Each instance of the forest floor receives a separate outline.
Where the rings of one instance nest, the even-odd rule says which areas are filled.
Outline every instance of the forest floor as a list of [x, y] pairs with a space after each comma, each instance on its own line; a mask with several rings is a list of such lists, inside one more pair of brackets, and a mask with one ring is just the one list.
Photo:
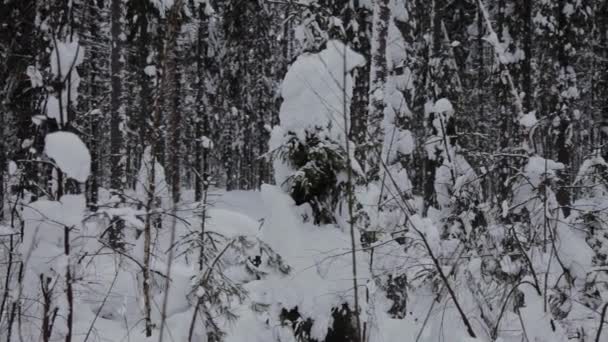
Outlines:
[[[141, 261], [141, 237], [132, 240], [129, 257], [125, 258], [113, 253], [100, 253], [94, 257], [82, 259], [87, 266], [77, 302], [84, 305], [89, 306], [90, 310], [79, 310], [75, 320], [73, 341], [118, 342], [159, 341], [159, 326], [163, 304], [165, 277], [154, 278], [152, 308], [152, 319], [156, 326], [151, 337], [146, 338], [144, 333], [145, 323], [142, 314], [141, 274], [133, 260]], [[254, 235], [258, 232], [267, 213], [259, 191], [236, 191], [228, 192], [216, 189], [210, 191], [208, 196], [210, 205], [207, 221], [207, 229], [227, 236]], [[171, 264], [171, 282], [166, 307], [166, 322], [163, 341], [187, 341], [193, 312], [191, 303], [193, 299], [192, 288], [193, 279], [198, 275], [197, 262], [181, 253], [185, 250], [177, 246], [174, 260]], [[176, 244], [189, 232], [196, 232], [201, 224], [200, 215], [193, 200], [193, 193], [185, 192], [181, 206], [177, 209]], [[159, 274], [167, 274], [167, 251], [170, 244], [170, 229], [161, 229], [155, 237], [157, 241], [151, 267]], [[243, 336], [227, 336], [229, 341], [245, 341]], [[163, 227], [171, 228], [171, 217], [163, 219]], [[230, 335], [240, 335], [243, 331], [231, 330]], [[195, 251], [186, 254], [197, 255]]]

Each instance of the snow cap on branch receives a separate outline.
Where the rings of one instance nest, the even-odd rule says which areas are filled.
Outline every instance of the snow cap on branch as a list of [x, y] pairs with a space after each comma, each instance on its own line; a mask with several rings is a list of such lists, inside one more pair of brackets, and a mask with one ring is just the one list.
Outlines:
[[90, 172], [91, 156], [88, 149], [79, 137], [73, 133], [61, 131], [49, 134], [45, 138], [45, 145], [44, 152], [48, 157], [53, 159], [59, 168], [69, 177], [81, 182], [86, 182]]

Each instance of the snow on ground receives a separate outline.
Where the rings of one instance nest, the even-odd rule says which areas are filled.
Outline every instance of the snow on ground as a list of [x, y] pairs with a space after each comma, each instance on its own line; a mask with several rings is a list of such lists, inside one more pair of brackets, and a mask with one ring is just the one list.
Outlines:
[[[281, 309], [297, 308], [302, 317], [313, 319], [311, 337], [321, 340], [332, 325], [331, 309], [343, 303], [353, 304], [353, 289], [349, 235], [334, 225], [317, 226], [303, 222], [298, 208], [290, 197], [275, 186], [264, 185], [261, 191], [226, 191], [213, 189], [209, 197], [214, 205], [207, 210], [206, 230], [225, 235], [224, 245], [241, 237], [247, 237], [251, 241], [262, 240], [291, 267], [289, 274], [272, 271], [267, 265], [271, 257], [256, 246], [251, 254], [245, 253], [244, 258], [262, 254], [262, 277], [249, 276], [239, 262], [239, 253], [226, 252], [226, 266], [221, 273], [235, 283], [243, 285], [247, 293], [241, 300], [228, 301], [236, 320], [228, 321], [218, 318], [217, 323], [227, 334], [225, 342], [294, 342], [292, 328], [280, 320]], [[171, 228], [175, 223], [176, 235], [180, 238], [200, 229], [200, 213], [187, 192], [183, 205], [178, 209], [179, 221], [167, 216], [163, 223], [163, 228], [154, 234], [152, 269], [157, 272], [152, 279], [152, 319], [156, 326], [151, 337], [145, 338], [144, 331], [141, 269], [143, 245], [142, 236], [132, 241], [132, 258], [126, 258], [114, 253], [102, 253], [93, 256], [83, 255], [73, 270], [80, 280], [75, 283], [77, 315], [74, 322], [74, 341], [158, 341], [165, 279], [157, 274], [166, 272]], [[363, 321], [369, 323], [369, 342], [416, 341], [419, 333], [421, 341], [489, 341], [484, 334], [475, 340], [469, 338], [452, 300], [446, 295], [437, 301], [436, 290], [426, 285], [411, 291], [407, 303], [408, 314], [402, 319], [392, 318], [388, 313], [392, 302], [386, 298], [386, 292], [377, 288], [371, 278], [381, 276], [407, 265], [407, 256], [395, 242], [378, 244], [372, 268], [367, 262], [368, 253], [358, 252], [358, 275]], [[85, 204], [82, 195], [69, 195], [58, 201], [38, 201], [25, 208], [27, 231], [21, 251], [29, 254], [29, 273], [25, 276], [32, 281], [24, 287], [25, 294], [38, 289], [39, 285], [35, 280], [40, 273], [51, 275], [64, 269], [67, 262], [63, 256], [63, 226], [74, 227], [74, 252], [104, 250], [97, 239], [90, 239], [104, 224], [103, 220], [89, 218], [82, 223]], [[197, 291], [193, 281], [199, 274], [196, 258], [198, 251], [186, 252], [187, 246], [179, 246], [171, 270], [164, 341], [187, 341]], [[524, 284], [521, 289], [529, 303], [521, 312], [525, 319], [530, 336], [557, 336], [561, 334], [550, 332], [550, 325], [537, 299], [538, 295]], [[574, 269], [580, 265], [588, 266], [588, 253], [576, 253], [571, 248], [562, 252], [565, 262]], [[465, 311], [474, 315], [478, 308], [470, 293], [463, 291], [457, 295]], [[434, 250], [444, 249], [421, 220], [420, 224]], [[420, 260], [420, 269], [408, 271], [408, 278], [430, 266], [430, 261], [422, 255], [412, 255]], [[519, 324], [517, 318], [505, 313], [501, 330]], [[200, 321], [196, 326], [194, 341], [206, 341], [204, 326]], [[562, 232], [566, 227], [557, 227], [564, 239], [583, 241], [573, 232]], [[472, 277], [479, 277], [479, 263], [471, 263], [470, 270]], [[63, 314], [65, 305], [61, 291], [57, 302]], [[474, 331], [483, 332], [482, 324], [472, 321]], [[454, 280], [453, 285], [462, 289], [462, 280]], [[56, 331], [65, 331], [65, 327], [59, 323]], [[32, 310], [41, 310], [37, 303]], [[39, 311], [32, 311], [32, 316], [39, 315]], [[581, 252], [581, 245], [574, 245]]]
[[221, 192], [213, 191], [219, 195], [213, 206], [214, 208], [230, 210], [248, 216], [254, 220], [257, 221], [267, 216], [269, 211], [262, 199], [261, 193], [258, 191], [246, 191], [238, 190], [236, 191], [223, 191]]
[[[314, 320], [312, 335], [318, 338], [323, 338], [332, 322], [331, 308], [342, 303], [352, 303], [352, 275], [350, 265], [350, 237], [335, 226], [318, 227], [308, 223], [303, 223], [298, 210], [290, 197], [274, 186], [264, 186], [262, 191], [217, 191], [212, 196], [214, 204], [208, 211], [207, 229], [224, 235], [228, 240], [243, 236], [262, 239], [291, 266], [290, 274], [270, 273], [262, 279], [243, 277], [243, 271], [235, 271], [235, 266], [224, 271], [236, 283], [243, 283], [247, 292], [244, 302], [232, 302], [233, 310], [238, 316], [237, 321], [229, 322], [219, 319], [218, 323], [227, 331], [226, 342], [269, 342], [281, 337], [283, 342], [293, 332], [280, 323], [279, 314], [281, 309], [297, 307], [303, 316]], [[78, 267], [76, 272], [84, 280], [77, 282], [75, 290], [82, 295], [77, 297], [78, 316], [75, 322], [75, 341], [158, 341], [158, 325], [149, 339], [144, 337], [143, 307], [141, 270], [134, 261], [142, 262], [142, 236], [134, 242], [132, 259], [109, 253], [93, 256], [82, 256], [82, 263], [87, 267]], [[197, 252], [181, 254], [185, 249], [179, 247], [172, 267], [167, 310], [166, 341], [186, 341], [193, 312], [193, 279], [198, 275], [198, 267], [193, 257]], [[95, 234], [92, 230], [102, 226], [103, 222], [90, 219], [80, 226], [83, 205], [76, 206], [83, 197], [62, 197], [62, 202], [42, 201], [35, 203], [27, 212], [28, 222], [41, 226], [36, 231], [41, 234], [31, 238], [45, 243], [59, 256], [61, 252], [62, 224], [77, 225], [82, 236]], [[194, 206], [186, 203], [179, 211], [180, 220], [174, 221], [178, 238], [200, 228], [199, 214]], [[152, 269], [162, 273], [166, 268], [170, 229], [161, 229], [153, 238], [157, 243], [153, 252]], [[154, 276], [152, 318], [154, 323], [159, 324], [164, 291], [164, 278]], [[60, 211], [74, 212], [74, 217], [51, 217], [57, 222], [56, 227], [48, 226], [47, 221], [41, 220], [42, 215]], [[85, 240], [82, 251], [103, 249], [96, 239]], [[368, 279], [365, 265], [361, 261], [359, 278]], [[257, 312], [251, 309], [255, 305], [267, 305], [267, 312]], [[173, 219], [166, 218], [162, 227], [171, 227]], [[59, 208], [66, 205], [72, 206], [71, 210]], [[365, 287], [361, 286], [360, 296], [364, 295]], [[226, 253], [228, 259], [234, 256]]]

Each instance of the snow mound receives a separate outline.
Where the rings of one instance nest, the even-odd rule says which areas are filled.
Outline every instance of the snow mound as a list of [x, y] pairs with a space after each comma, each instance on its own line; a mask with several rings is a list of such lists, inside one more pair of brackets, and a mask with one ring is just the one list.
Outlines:
[[[322, 341], [332, 323], [331, 309], [347, 302], [353, 308], [353, 281], [350, 236], [332, 225], [318, 226], [308, 223], [303, 223], [292, 198], [276, 186], [263, 185], [261, 191], [264, 202], [272, 210], [262, 230], [261, 238], [269, 244], [275, 252], [279, 253], [292, 268], [292, 272], [286, 276], [277, 276], [258, 282], [250, 282], [247, 287], [250, 292], [266, 303], [279, 303], [282, 307], [291, 309], [296, 307], [302, 316], [314, 320], [310, 336]], [[358, 273], [360, 298], [364, 298], [364, 285], [369, 277], [368, 268], [363, 261], [364, 255], [358, 251]], [[357, 248], [360, 248], [357, 237]]]
[[208, 210], [209, 220], [209, 228], [227, 237], [246, 236], [256, 236], [258, 232], [257, 228], [260, 224], [248, 216], [231, 210], [212, 208]]

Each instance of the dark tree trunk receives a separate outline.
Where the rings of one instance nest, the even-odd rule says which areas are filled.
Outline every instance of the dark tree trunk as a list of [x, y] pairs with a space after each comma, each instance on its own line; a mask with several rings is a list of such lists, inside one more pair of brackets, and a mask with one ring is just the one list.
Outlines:
[[208, 120], [204, 103], [206, 88], [205, 89], [204, 79], [206, 66], [207, 50], [207, 19], [202, 5], [199, 5], [198, 12], [198, 25], [197, 54], [196, 58], [197, 68], [196, 114], [195, 123], [195, 168], [196, 172], [194, 185], [195, 189], [195, 201], [202, 201], [204, 176], [207, 172], [207, 150], [203, 143], [203, 137], [208, 137]]
[[533, 57], [532, 48], [533, 30], [532, 21], [533, 1], [526, 0], [522, 0], [523, 18], [524, 29], [523, 32], [523, 43], [525, 58], [522, 64], [522, 70], [521, 70], [523, 78], [522, 84], [522, 88], [525, 95], [523, 99], [523, 106], [525, 111], [528, 112], [532, 110], [533, 91], [532, 88], [532, 55]]
[[111, 7], [111, 81], [110, 126], [110, 163], [112, 172], [110, 181], [110, 185], [113, 190], [120, 191], [123, 187], [123, 166], [121, 152], [123, 142], [123, 138], [121, 130], [122, 116], [125, 109], [121, 108], [122, 102], [122, 76], [123, 64], [121, 60], [123, 43], [121, 35], [123, 33], [121, 21], [122, 17], [122, 11], [121, 0], [112, 0]]
[[[560, 124], [557, 128], [555, 143], [555, 147], [557, 154], [557, 161], [565, 165], [565, 170], [558, 173], [559, 176], [558, 187], [556, 198], [565, 216], [569, 216], [570, 212], [570, 201], [571, 195], [568, 187], [570, 179], [569, 174], [569, 170], [571, 166], [571, 152], [570, 137], [572, 128], [571, 115], [571, 99], [560, 96], [568, 87], [568, 80], [562, 80], [563, 84], [561, 84], [557, 111], [556, 115], [560, 116]], [[560, 74], [567, 75], [570, 61], [565, 46], [568, 42], [571, 28], [569, 21], [563, 10], [565, 4], [565, 0], [559, 0], [558, 28], [562, 33], [558, 41], [558, 59], [560, 70]]]
[[[122, 11], [121, 0], [112, 0], [111, 5], [111, 80], [110, 119], [110, 166], [111, 170], [110, 185], [111, 189], [119, 193], [124, 189], [123, 179], [124, 175], [124, 164], [122, 160], [121, 150], [123, 146], [123, 138], [122, 127], [124, 108], [122, 108], [122, 76], [123, 65], [122, 60], [123, 31], [121, 22], [122, 18]], [[117, 248], [120, 244], [120, 239], [124, 222], [119, 219], [115, 219], [109, 232], [109, 239], [111, 246]]]
[[[178, 45], [177, 38], [181, 24], [179, 22], [174, 24], [170, 23], [172, 25], [178, 25], [175, 29], [175, 36], [169, 38], [167, 52], [167, 74], [169, 86], [167, 95], [170, 102], [170, 114], [168, 119], [169, 138], [168, 140], [169, 146], [168, 150], [169, 154], [168, 162], [169, 180], [173, 202], [178, 203], [180, 199], [180, 182], [181, 144], [182, 146], [181, 135], [181, 124], [180, 91], [181, 88], [180, 71], [178, 67], [180, 61], [178, 55]], [[175, 20], [181, 20], [176, 18]]]

